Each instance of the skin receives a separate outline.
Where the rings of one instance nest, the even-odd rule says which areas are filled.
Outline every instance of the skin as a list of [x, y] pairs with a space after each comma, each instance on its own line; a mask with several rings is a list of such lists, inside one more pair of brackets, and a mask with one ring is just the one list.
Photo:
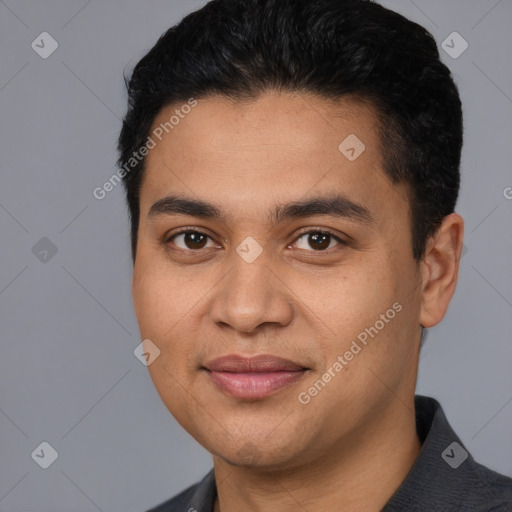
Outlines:
[[[463, 235], [463, 219], [457, 214], [449, 215], [429, 242], [421, 263], [413, 259], [408, 187], [392, 184], [384, 172], [373, 107], [349, 98], [333, 103], [313, 95], [269, 92], [248, 103], [234, 102], [219, 96], [205, 98], [149, 152], [140, 197], [141, 214], [132, 288], [135, 311], [143, 340], [149, 337], [162, 353], [148, 368], [159, 395], [176, 420], [213, 455], [218, 495], [215, 511], [265, 511], [326, 510], [379, 511], [403, 481], [419, 453], [420, 444], [415, 427], [414, 404], [421, 326], [431, 327], [442, 320], [456, 286]], [[214, 358], [231, 354], [270, 354], [291, 360], [309, 369], [300, 380], [261, 400], [241, 400], [220, 392], [201, 367]], [[368, 209], [374, 222], [324, 215], [290, 219], [274, 225], [267, 216], [279, 204], [337, 192]], [[397, 302], [403, 307], [307, 405], [297, 399], [322, 377], [364, 329], [371, 326]], [[219, 220], [180, 214], [147, 216], [152, 204], [173, 193], [215, 204], [226, 215]], [[351, 133], [365, 143], [365, 152], [350, 162], [337, 147]], [[250, 264], [235, 251], [248, 236], [257, 241], [263, 252]], [[183, 226], [209, 235], [199, 243], [183, 234], [170, 238]], [[332, 232], [323, 251], [310, 237], [319, 230]], [[179, 104], [164, 108], [153, 125], [167, 121]]]

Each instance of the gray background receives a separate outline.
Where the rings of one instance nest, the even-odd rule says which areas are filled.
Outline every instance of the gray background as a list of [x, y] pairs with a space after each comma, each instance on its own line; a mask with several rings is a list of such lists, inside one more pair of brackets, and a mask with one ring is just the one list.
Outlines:
[[[0, 511], [142, 511], [164, 500], [201, 478], [211, 468], [211, 458], [174, 420], [159, 399], [146, 369], [132, 353], [140, 341], [131, 301], [131, 270], [127, 213], [120, 184], [101, 201], [91, 193], [115, 172], [116, 142], [127, 101], [121, 72], [129, 71], [167, 28], [203, 3], [199, 0], [90, 1], [84, 0], [0, 0], [0, 138], [1, 158], [0, 219], [0, 320], [2, 356], [0, 360]], [[465, 139], [461, 196], [457, 211], [466, 218], [466, 248], [458, 288], [445, 321], [429, 332], [420, 363], [418, 392], [440, 399], [455, 430], [478, 461], [512, 476], [512, 364], [512, 290], [511, 253], [512, 188], [512, 109], [511, 34], [512, 8], [511, 0], [388, 0], [383, 3], [422, 24], [433, 33], [439, 44], [455, 30], [470, 44], [456, 60], [440, 49], [460, 88], [465, 111]], [[45, 471], [35, 463], [30, 454], [44, 440], [58, 452], [58, 459]], [[42, 59], [30, 46], [43, 30], [50, 33], [60, 46], [48, 59]], [[31, 250], [45, 236], [58, 248], [42, 262]]]

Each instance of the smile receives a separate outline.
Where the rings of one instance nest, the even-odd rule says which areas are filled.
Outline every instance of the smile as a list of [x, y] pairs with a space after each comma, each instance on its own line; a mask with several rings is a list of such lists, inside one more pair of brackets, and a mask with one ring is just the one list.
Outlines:
[[273, 356], [267, 355], [248, 357], [234, 355], [221, 357], [212, 361], [204, 368], [212, 382], [221, 392], [233, 397], [243, 399], [257, 399], [266, 397], [285, 387], [295, 383], [303, 377], [307, 369], [291, 361]]

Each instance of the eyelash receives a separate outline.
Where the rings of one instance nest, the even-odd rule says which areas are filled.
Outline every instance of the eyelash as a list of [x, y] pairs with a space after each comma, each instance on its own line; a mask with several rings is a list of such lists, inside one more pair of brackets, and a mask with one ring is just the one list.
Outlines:
[[[294, 243], [303, 236], [309, 234], [316, 234], [327, 235], [333, 238], [342, 246], [347, 246], [348, 243], [330, 231], [324, 229], [306, 228], [305, 230], [298, 233], [293, 243]], [[204, 232], [198, 230], [192, 227], [184, 227], [163, 240], [163, 243], [166, 247], [173, 239], [181, 234], [191, 234], [189, 233], [204, 235], [213, 240], [211, 236]], [[334, 250], [340, 250], [335, 248], [320, 250], [312, 250], [306, 252], [325, 253], [329, 253]], [[193, 252], [198, 253], [203, 249], [186, 249], [178, 248], [177, 251]]]

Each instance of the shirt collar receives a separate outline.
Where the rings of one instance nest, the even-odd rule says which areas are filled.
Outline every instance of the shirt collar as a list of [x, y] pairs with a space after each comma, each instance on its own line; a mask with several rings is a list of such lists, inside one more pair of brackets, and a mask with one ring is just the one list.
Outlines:
[[484, 510], [476, 506], [476, 501], [486, 504], [490, 504], [497, 500], [496, 488], [492, 482], [499, 475], [477, 463], [465, 448], [462, 442], [450, 425], [439, 402], [432, 398], [416, 395], [415, 400], [416, 426], [422, 446], [418, 457], [402, 484], [390, 499], [381, 512], [423, 512], [433, 510], [460, 511]]

